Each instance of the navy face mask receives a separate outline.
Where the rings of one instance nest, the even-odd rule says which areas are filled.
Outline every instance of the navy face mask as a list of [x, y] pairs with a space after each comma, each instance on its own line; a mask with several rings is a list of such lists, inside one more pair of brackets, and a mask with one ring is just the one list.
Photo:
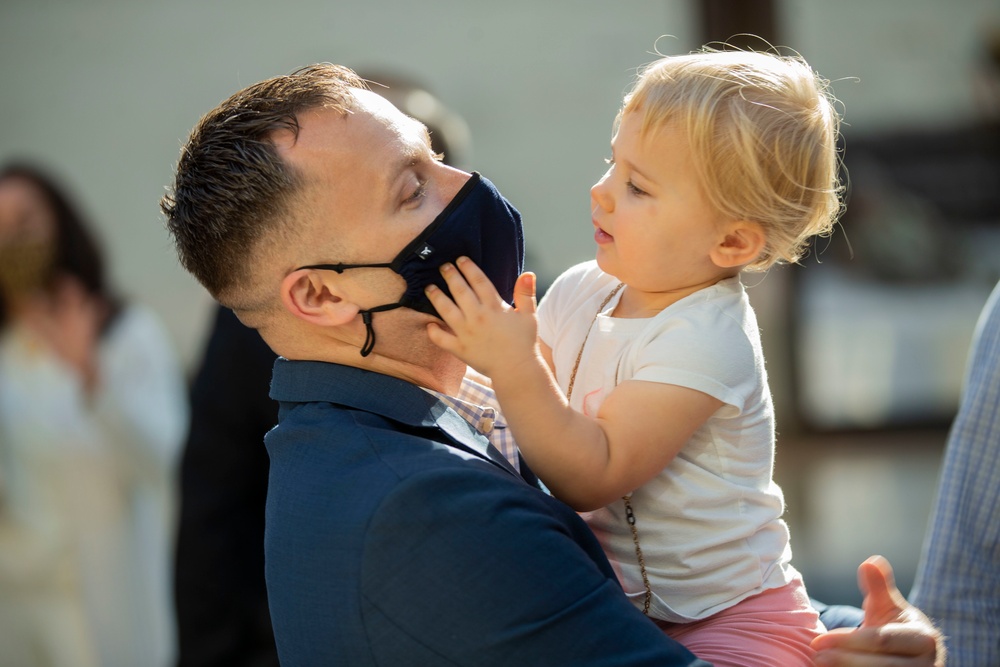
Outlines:
[[366, 327], [366, 340], [361, 350], [361, 356], [368, 356], [374, 347], [375, 337], [372, 321], [372, 314], [403, 307], [438, 316], [423, 290], [433, 283], [451, 296], [438, 268], [463, 256], [471, 258], [490, 279], [503, 299], [512, 303], [514, 285], [523, 268], [524, 243], [520, 214], [499, 192], [492, 183], [475, 172], [441, 213], [389, 263], [355, 264], [323, 264], [304, 266], [299, 269], [331, 270], [338, 273], [354, 268], [388, 268], [405, 278], [407, 287], [399, 301], [360, 311]]

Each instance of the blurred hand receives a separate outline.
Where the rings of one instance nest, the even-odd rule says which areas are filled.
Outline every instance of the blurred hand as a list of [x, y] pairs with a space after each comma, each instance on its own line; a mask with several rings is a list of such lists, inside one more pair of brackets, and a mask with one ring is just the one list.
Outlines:
[[20, 320], [57, 356], [79, 375], [86, 390], [91, 392], [97, 383], [97, 350], [101, 328], [108, 315], [107, 306], [104, 301], [88, 293], [78, 279], [71, 277], [62, 277], [52, 291], [34, 296], [25, 304], [19, 314]]
[[858, 569], [858, 585], [864, 596], [864, 621], [859, 628], [833, 630], [813, 640], [812, 646], [817, 652], [814, 664], [827, 667], [945, 667], [945, 651], [941, 634], [920, 610], [909, 604], [896, 587], [891, 566], [883, 556], [871, 556]]

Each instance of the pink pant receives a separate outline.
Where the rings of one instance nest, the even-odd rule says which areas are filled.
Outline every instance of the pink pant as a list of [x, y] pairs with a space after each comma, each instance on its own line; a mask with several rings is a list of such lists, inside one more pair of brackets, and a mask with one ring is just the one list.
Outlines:
[[709, 661], [717, 667], [788, 667], [811, 666], [814, 652], [809, 645], [812, 639], [825, 631], [816, 611], [811, 607], [802, 579], [796, 579], [788, 585], [760, 593], [714, 615], [696, 622], [684, 624], [656, 621], [666, 634], [678, 641], [700, 658]]

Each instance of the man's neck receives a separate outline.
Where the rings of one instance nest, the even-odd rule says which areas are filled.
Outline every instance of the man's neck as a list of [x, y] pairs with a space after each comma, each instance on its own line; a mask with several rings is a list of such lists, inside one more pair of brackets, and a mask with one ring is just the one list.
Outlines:
[[279, 350], [278, 354], [292, 360], [320, 361], [350, 366], [398, 378], [416, 385], [452, 396], [457, 394], [467, 369], [466, 365], [454, 356], [441, 351], [419, 360], [403, 360], [379, 354], [377, 348], [367, 357], [361, 356], [359, 348], [352, 346], [329, 344], [320, 353], [316, 353], [316, 348], [298, 349], [289, 346]]
[[288, 359], [327, 362], [350, 366], [394, 377], [428, 389], [453, 396], [458, 392], [467, 369], [466, 365], [456, 357], [435, 346], [426, 337], [408, 336], [383, 336], [378, 339], [374, 348], [368, 356], [362, 356], [359, 345], [363, 340], [363, 330], [356, 331], [351, 335], [340, 335], [335, 329], [299, 328], [282, 329], [276, 327], [259, 329], [261, 334], [276, 353]]
[[349, 364], [401, 379], [421, 387], [429, 389], [451, 396], [457, 396], [467, 368], [465, 364], [451, 355], [443, 354], [427, 363], [415, 364], [373, 355], [364, 359], [365, 363], [355, 363]]

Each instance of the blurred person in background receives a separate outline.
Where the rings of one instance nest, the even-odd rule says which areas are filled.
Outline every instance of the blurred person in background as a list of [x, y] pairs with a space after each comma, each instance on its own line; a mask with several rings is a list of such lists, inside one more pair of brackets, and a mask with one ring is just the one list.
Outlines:
[[1000, 664], [1000, 484], [1000, 315], [1000, 286], [998, 282], [980, 317], [973, 340], [960, 409], [949, 434], [937, 497], [915, 582], [910, 598], [936, 622], [946, 636], [949, 664], [955, 667], [974, 667]]
[[[932, 511], [910, 599], [933, 618], [945, 635], [950, 667], [972, 667], [1000, 665], [1000, 343], [1000, 283], [996, 284], [979, 317], [970, 349], [959, 408], [948, 435], [935, 505]], [[1000, 24], [984, 26], [979, 60], [975, 69], [980, 117], [974, 129], [983, 154], [976, 171], [986, 174], [981, 192], [995, 204], [984, 204], [982, 209], [993, 212], [983, 217], [997, 222], [997, 190], [988, 186], [991, 167], [996, 176], [1000, 144]], [[975, 184], [962, 184], [976, 193]]]
[[50, 177], [30, 165], [12, 164], [0, 169], [0, 665], [37, 666], [164, 667], [173, 660], [175, 640], [169, 601], [169, 561], [175, 498], [175, 464], [187, 425], [187, 402], [183, 373], [162, 324], [150, 310], [120, 298], [108, 284], [99, 245], [76, 208]]
[[191, 424], [182, 458], [180, 477], [181, 500], [175, 559], [174, 598], [179, 644], [178, 667], [278, 667], [278, 662], [267, 602], [264, 575], [264, 513], [269, 465], [263, 435], [277, 423], [278, 405], [268, 395], [272, 367], [276, 356], [255, 330], [245, 327], [230, 309], [217, 306], [212, 326], [193, 384], [191, 399]]

